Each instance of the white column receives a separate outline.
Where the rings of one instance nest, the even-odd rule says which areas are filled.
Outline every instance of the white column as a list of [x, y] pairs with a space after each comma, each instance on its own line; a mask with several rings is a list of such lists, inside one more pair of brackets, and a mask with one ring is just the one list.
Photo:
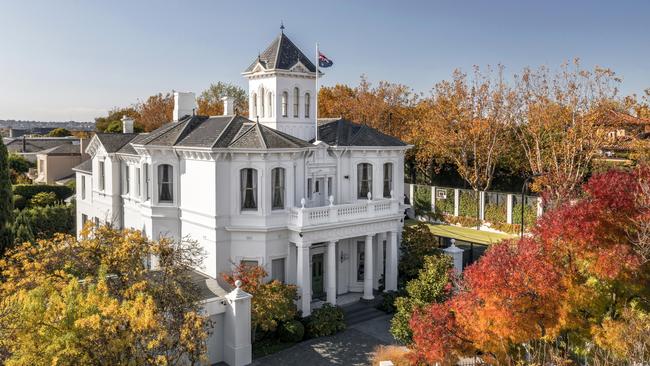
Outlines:
[[229, 293], [225, 297], [227, 301], [225, 316], [224, 333], [224, 359], [229, 365], [238, 366], [250, 364], [252, 359], [251, 332], [251, 295], [241, 290], [241, 280], [236, 281], [236, 289]]
[[337, 293], [336, 286], [336, 241], [329, 241], [327, 247], [327, 302], [333, 305], [336, 305], [336, 297]]
[[[374, 288], [379, 290], [380, 281], [382, 277], [384, 271], [383, 264], [384, 258], [383, 247], [383, 243], [386, 238], [386, 233], [380, 233], [376, 235], [377, 241], [375, 248], [376, 248], [375, 262], [374, 281]], [[384, 279], [384, 288], [385, 286], [385, 277]]]
[[299, 302], [303, 317], [309, 316], [311, 312], [310, 310], [311, 302], [311, 289], [310, 252], [309, 244], [297, 244], [297, 285], [299, 288], [300, 301]]
[[513, 194], [508, 194], [507, 197], [507, 204], [506, 202], [507, 208], [507, 215], [506, 220], [508, 224], [512, 224], [513, 222], [513, 198], [514, 198]]
[[458, 189], [454, 189], [454, 216], [459, 216], [460, 197], [460, 190]]
[[288, 271], [287, 269], [288, 274], [287, 283], [295, 285], [297, 276], [296, 255], [296, 247], [293, 243], [289, 242], [288, 245], [288, 256], [287, 265]]
[[366, 300], [370, 300], [374, 299], [373, 292], [373, 235], [367, 235], [365, 239], [364, 264], [364, 292], [362, 298]]
[[398, 259], [397, 236], [397, 231], [392, 231], [387, 234], [386, 266], [387, 264], [386, 273], [385, 285], [386, 291], [397, 291], [398, 273]]
[[443, 249], [444, 253], [452, 257], [453, 265], [454, 269], [457, 273], [461, 273], [463, 269], [463, 252], [464, 250], [455, 246], [455, 239], [451, 239], [451, 245], [447, 248]]
[[480, 191], [479, 194], [479, 219], [481, 220], [485, 220], [484, 213], [485, 215], [485, 203], [486, 199], [485, 198], [486, 192], [484, 191]]

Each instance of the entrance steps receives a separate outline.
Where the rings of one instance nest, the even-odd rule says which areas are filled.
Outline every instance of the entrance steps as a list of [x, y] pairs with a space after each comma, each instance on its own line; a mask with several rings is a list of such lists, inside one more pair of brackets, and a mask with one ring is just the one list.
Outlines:
[[386, 315], [386, 313], [375, 308], [382, 300], [380, 296], [377, 296], [373, 301], [361, 301], [341, 307], [345, 315], [345, 322], [348, 327], [363, 322]]

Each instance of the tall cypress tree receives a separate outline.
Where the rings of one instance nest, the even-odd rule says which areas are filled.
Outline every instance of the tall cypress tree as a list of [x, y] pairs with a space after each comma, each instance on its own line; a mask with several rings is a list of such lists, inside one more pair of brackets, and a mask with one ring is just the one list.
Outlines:
[[8, 151], [2, 140], [0, 138], [0, 256], [13, 244], [13, 240], [11, 230], [11, 226], [13, 218], [13, 196], [10, 178], [10, 174], [8, 156]]

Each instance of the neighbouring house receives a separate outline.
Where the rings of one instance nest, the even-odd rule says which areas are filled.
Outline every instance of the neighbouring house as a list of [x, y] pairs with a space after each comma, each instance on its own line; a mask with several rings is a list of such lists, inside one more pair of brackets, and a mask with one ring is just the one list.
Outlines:
[[90, 157], [83, 152], [85, 145], [83, 140], [77, 140], [41, 151], [36, 154], [36, 175], [34, 179], [34, 183], [53, 184], [63, 184], [75, 179], [75, 173], [72, 169], [79, 165], [82, 161], [86, 160]]
[[[341, 118], [316, 118], [316, 67], [285, 34], [281, 33], [242, 74], [249, 82], [249, 119], [234, 113], [233, 98], [224, 97], [224, 116], [196, 116], [196, 101], [193, 93], [174, 92], [173, 120], [147, 134], [133, 134], [133, 121], [125, 117], [122, 134], [95, 134], [85, 150], [92, 158], [76, 167], [77, 227], [81, 228], [86, 221], [109, 222], [116, 227], [141, 229], [149, 238], [192, 238], [201, 244], [207, 256], [203, 267], [195, 269], [216, 287], [220, 273], [231, 271], [234, 264], [259, 264], [268, 271], [268, 278], [298, 285], [298, 305], [304, 317], [310, 315], [313, 306], [324, 301], [335, 304], [341, 296], [372, 299], [376, 291], [397, 289], [398, 245], [404, 223], [404, 155], [411, 146], [367, 126]], [[233, 353], [231, 327], [225, 326], [223, 332], [225, 355]], [[213, 362], [225, 360], [217, 353]], [[151, 258], [151, 267], [156, 268], [156, 258]]]
[[75, 137], [36, 137], [20, 136], [22, 137], [10, 138], [3, 138], [4, 143], [10, 153], [14, 153], [22, 156], [28, 160], [35, 163], [37, 159], [36, 155], [42, 151], [54, 148], [64, 144], [80, 143], [80, 139]]

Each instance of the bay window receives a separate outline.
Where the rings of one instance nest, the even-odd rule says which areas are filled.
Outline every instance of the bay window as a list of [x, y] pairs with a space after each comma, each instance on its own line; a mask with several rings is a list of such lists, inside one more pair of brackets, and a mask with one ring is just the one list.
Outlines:
[[257, 170], [250, 168], [245, 168], [240, 170], [241, 198], [241, 210], [257, 210]]
[[158, 198], [159, 202], [173, 202], [173, 167], [167, 164], [163, 164], [158, 166]]

